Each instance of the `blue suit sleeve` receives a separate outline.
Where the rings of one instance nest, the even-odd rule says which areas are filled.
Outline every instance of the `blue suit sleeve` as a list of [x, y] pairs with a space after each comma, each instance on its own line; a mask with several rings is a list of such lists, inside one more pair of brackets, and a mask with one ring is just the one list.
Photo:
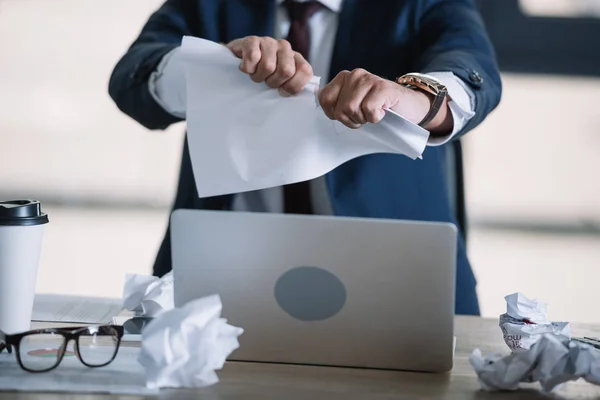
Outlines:
[[151, 16], [136, 39], [125, 54], [118, 62], [111, 75], [109, 83], [109, 94], [120, 110], [147, 128], [155, 130], [166, 128], [180, 119], [165, 111], [153, 98], [149, 89], [149, 79], [151, 74], [157, 67], [164, 55], [181, 44], [182, 36], [191, 34], [186, 16], [194, 15], [194, 10], [188, 10], [194, 2], [185, 0], [168, 0]]
[[475, 95], [475, 115], [455, 138], [477, 127], [500, 102], [502, 91], [502, 84], [494, 50], [483, 21], [474, 2], [470, 0], [414, 0], [418, 4], [416, 8], [419, 15], [417, 29], [421, 53], [414, 70], [425, 73], [440, 71], [451, 71], [471, 87]]

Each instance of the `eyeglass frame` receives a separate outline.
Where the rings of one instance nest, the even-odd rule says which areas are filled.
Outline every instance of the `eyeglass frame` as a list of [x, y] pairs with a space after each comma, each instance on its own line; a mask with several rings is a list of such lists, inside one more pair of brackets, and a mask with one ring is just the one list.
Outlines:
[[[14, 346], [18, 364], [23, 370], [33, 373], [41, 373], [48, 372], [58, 367], [64, 358], [68, 344], [71, 340], [75, 340], [75, 352], [81, 363], [90, 368], [97, 368], [105, 366], [113, 362], [118, 353], [124, 332], [123, 326], [117, 325], [94, 325], [90, 326], [65, 327], [57, 328], [49, 328], [33, 330], [15, 334], [7, 334], [0, 330], [0, 354], [5, 348], [9, 354], [12, 354], [12, 349]], [[64, 340], [57, 358], [57, 362], [51, 367], [43, 370], [33, 370], [25, 367], [21, 360], [20, 349], [20, 343], [24, 337], [42, 334], [57, 334], [62, 336]], [[110, 360], [102, 365], [91, 365], [85, 362], [81, 356], [79, 345], [79, 339], [84, 332], [88, 332], [94, 328], [110, 328], [115, 330], [117, 334], [117, 340], [115, 350]]]

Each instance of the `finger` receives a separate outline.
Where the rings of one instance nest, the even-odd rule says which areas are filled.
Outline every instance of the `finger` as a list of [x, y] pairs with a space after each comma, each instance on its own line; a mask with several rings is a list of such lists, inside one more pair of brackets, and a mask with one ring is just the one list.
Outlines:
[[319, 92], [318, 97], [319, 103], [325, 114], [329, 119], [334, 120], [336, 119], [335, 114], [335, 110], [338, 100], [339, 95], [342, 89], [346, 75], [350, 72], [346, 71], [342, 71], [328, 84]]
[[385, 115], [384, 105], [385, 107], [387, 96], [386, 98], [385, 88], [379, 83], [372, 86], [369, 92], [365, 97], [362, 103], [362, 110], [364, 115], [367, 122], [372, 123], [377, 123], [381, 121]]
[[313, 75], [313, 71], [310, 65], [304, 58], [300, 53], [295, 53], [294, 56], [295, 69], [295, 73], [293, 77], [285, 82], [282, 86], [282, 88], [285, 92], [293, 95], [299, 93], [305, 86], [309, 82]]
[[242, 58], [242, 45], [243, 39], [236, 39], [227, 44], [226, 46], [236, 57], [241, 58]]
[[240, 66], [240, 71], [251, 75], [255, 73], [257, 66], [261, 59], [260, 40], [258, 37], [253, 36], [242, 39], [240, 43], [234, 45], [234, 54], [236, 54], [236, 48], [239, 55], [242, 59]]
[[362, 109], [362, 103], [365, 97], [369, 92], [373, 83], [373, 76], [366, 71], [361, 69], [356, 69], [350, 73], [346, 80], [343, 88], [339, 96], [335, 111], [336, 118], [339, 119], [344, 115], [350, 119], [354, 124], [364, 125], [367, 121]]
[[342, 114], [334, 118], [337, 120], [347, 127], [352, 129], [356, 129], [361, 128], [362, 124], [357, 123], [350, 119], [347, 115], [343, 114]]
[[277, 43], [274, 39], [268, 38], [263, 38], [260, 43], [261, 59], [256, 68], [256, 72], [250, 76], [254, 82], [263, 82], [276, 71], [277, 65]]
[[276, 69], [274, 73], [267, 78], [265, 82], [272, 88], [278, 88], [295, 75], [296, 69], [294, 58], [294, 53], [288, 41], [283, 40], [279, 40], [276, 55], [277, 60], [276, 63]]

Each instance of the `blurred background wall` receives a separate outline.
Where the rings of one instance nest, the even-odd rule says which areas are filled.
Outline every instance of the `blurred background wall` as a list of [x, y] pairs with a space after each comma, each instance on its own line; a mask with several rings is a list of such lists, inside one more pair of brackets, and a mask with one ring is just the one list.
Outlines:
[[[118, 111], [107, 94], [107, 82], [113, 66], [162, 0], [0, 0], [0, 198], [34, 198], [42, 200], [52, 221], [47, 228], [38, 282], [38, 292], [119, 297], [126, 272], [148, 273], [165, 229], [175, 188], [185, 125], [179, 124], [166, 131], [147, 131]], [[596, 102], [600, 91], [600, 59], [593, 55], [600, 35], [590, 36], [600, 25], [600, 0], [487, 0], [479, 2], [498, 52], [504, 80], [504, 96], [500, 106], [483, 125], [464, 139], [466, 191], [470, 226], [468, 248], [478, 280], [483, 316], [495, 317], [504, 310], [504, 295], [517, 291], [548, 301], [552, 318], [586, 322], [600, 322], [600, 313], [594, 309], [600, 298], [594, 284], [600, 277], [600, 120]]]

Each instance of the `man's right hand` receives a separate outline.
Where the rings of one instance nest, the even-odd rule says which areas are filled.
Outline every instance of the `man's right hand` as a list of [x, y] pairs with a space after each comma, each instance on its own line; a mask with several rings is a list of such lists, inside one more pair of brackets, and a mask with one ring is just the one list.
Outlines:
[[313, 76], [312, 68], [300, 53], [293, 51], [290, 43], [285, 40], [276, 40], [270, 37], [249, 36], [230, 42], [227, 46], [237, 57], [241, 59], [240, 70], [249, 75], [254, 82], [265, 82], [269, 87], [278, 89], [282, 95], [293, 95], [300, 92]]

